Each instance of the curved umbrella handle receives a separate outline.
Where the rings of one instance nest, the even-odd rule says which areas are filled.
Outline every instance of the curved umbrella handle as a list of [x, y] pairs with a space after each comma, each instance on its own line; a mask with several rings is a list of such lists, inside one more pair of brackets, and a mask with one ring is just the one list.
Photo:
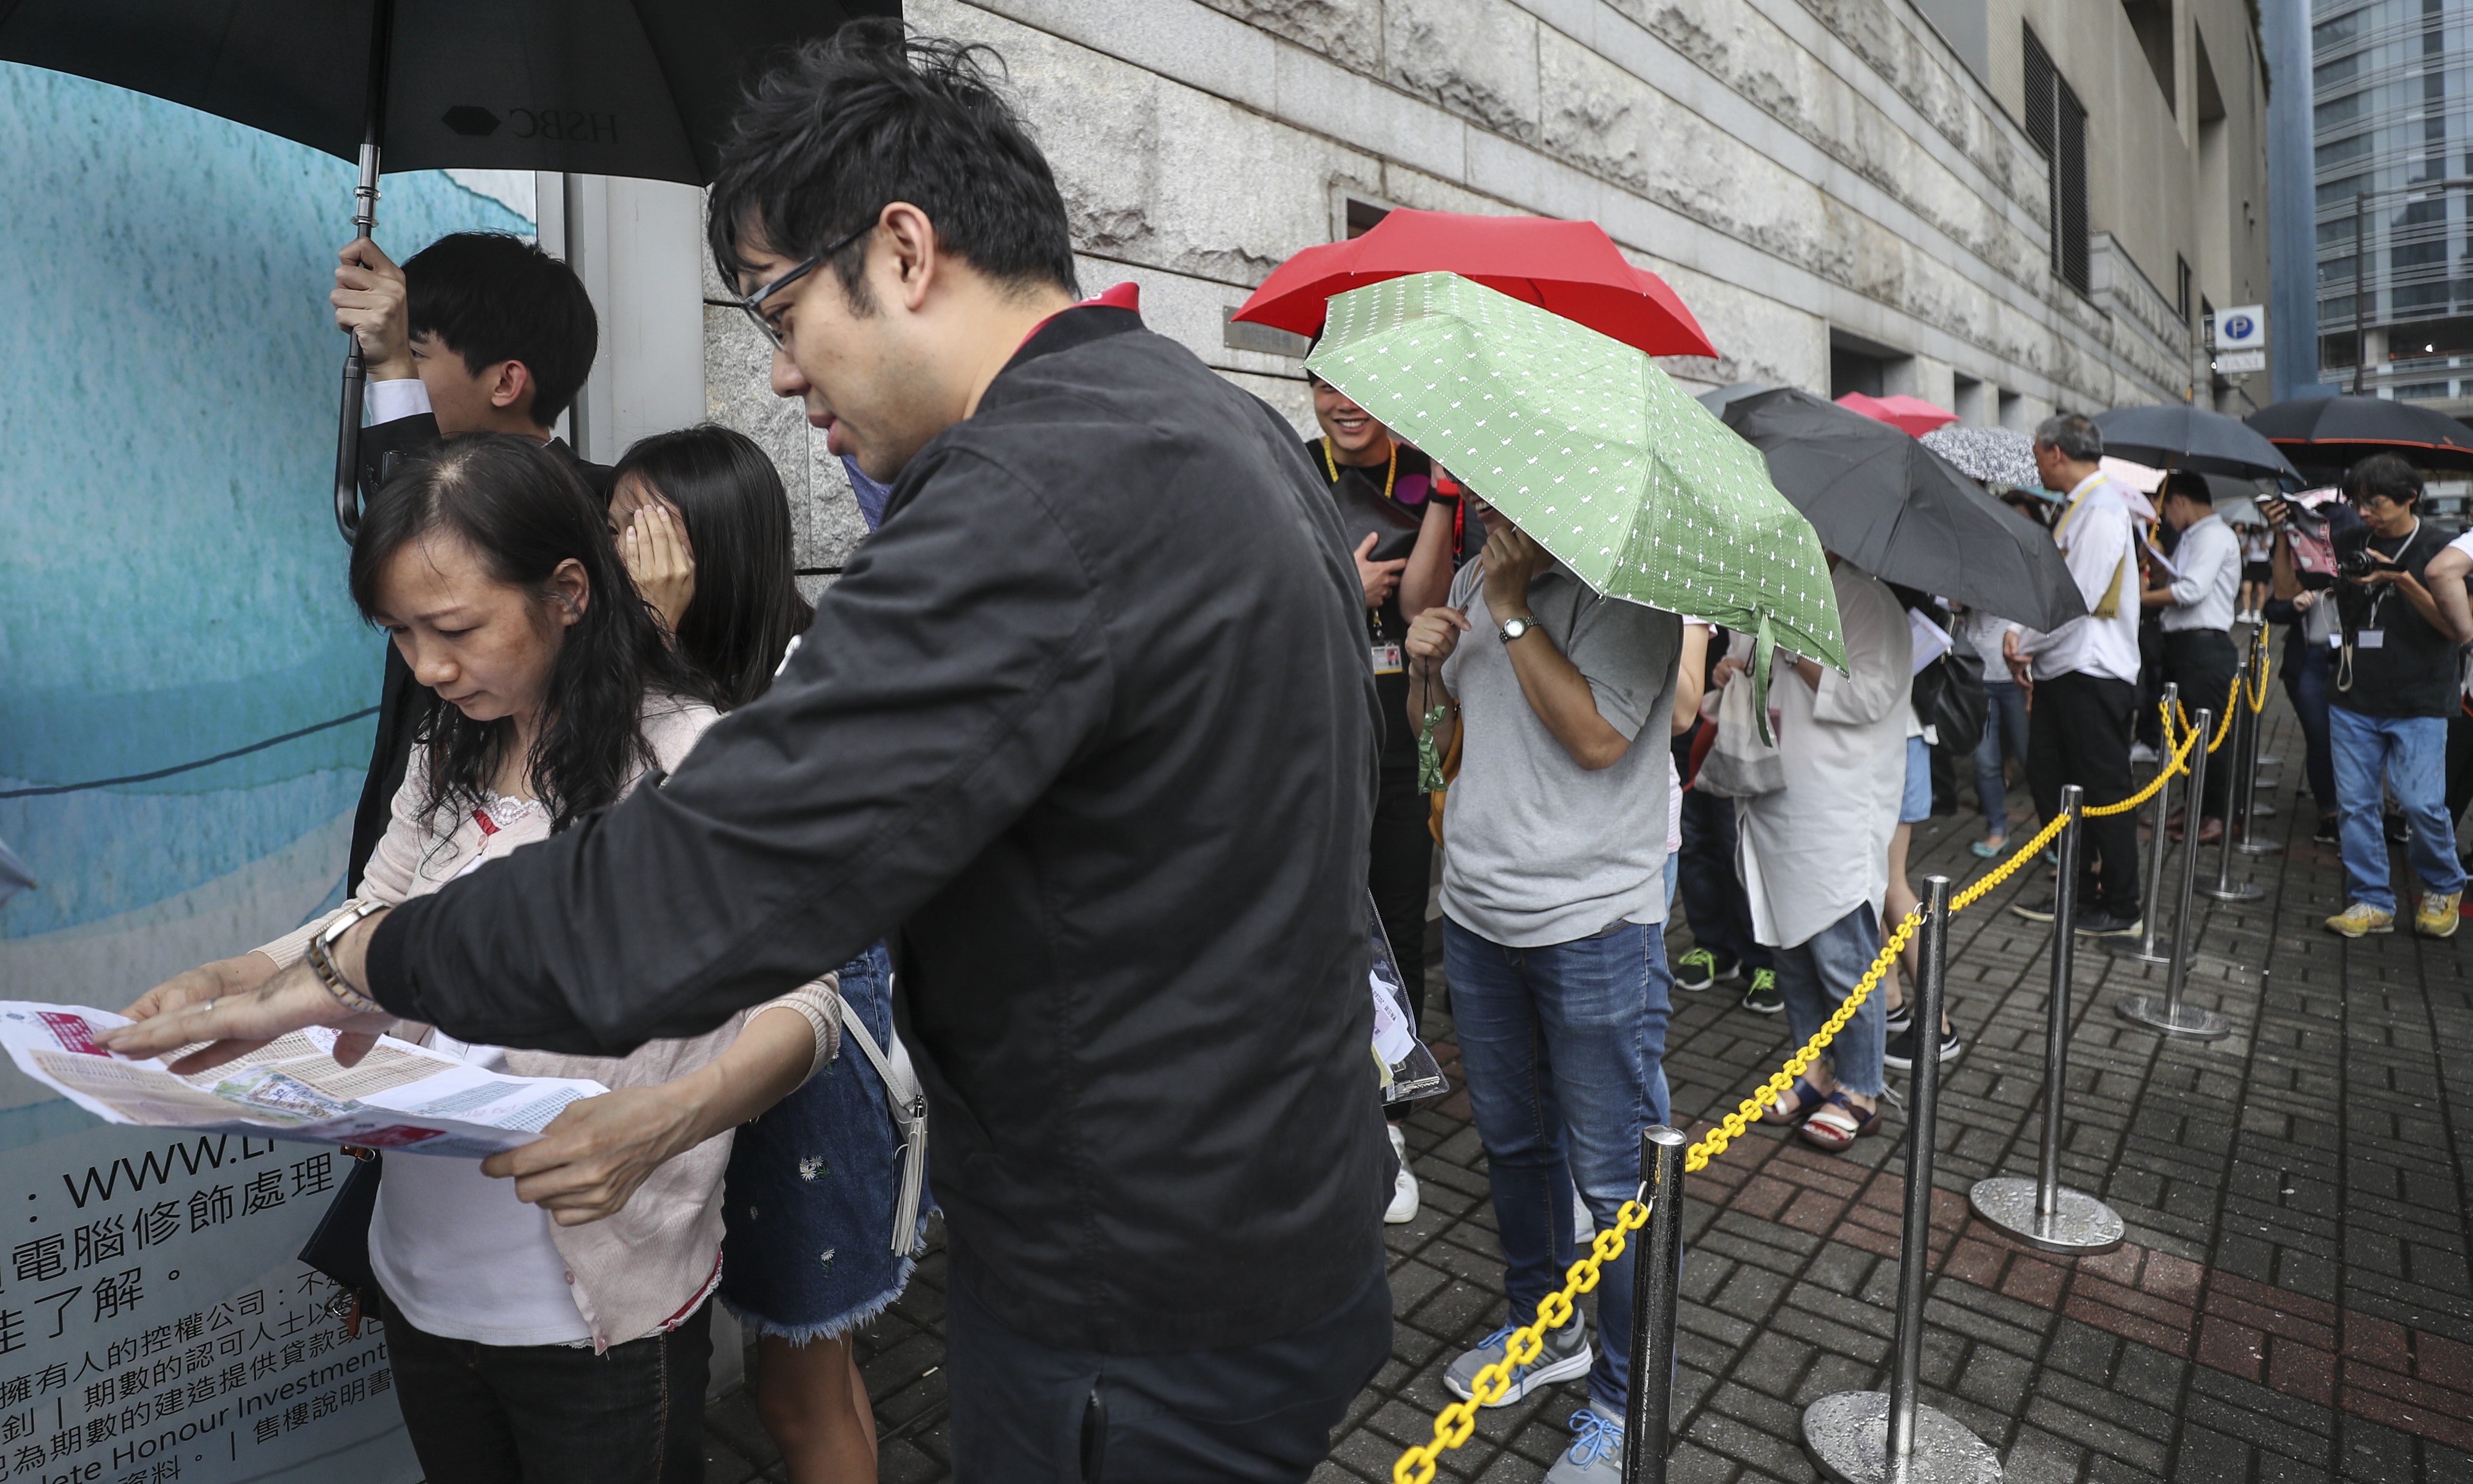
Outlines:
[[361, 514], [359, 484], [359, 449], [366, 382], [365, 362], [356, 337], [350, 337], [350, 347], [343, 371], [334, 497], [335, 517], [342, 537], [348, 545], [354, 541]]

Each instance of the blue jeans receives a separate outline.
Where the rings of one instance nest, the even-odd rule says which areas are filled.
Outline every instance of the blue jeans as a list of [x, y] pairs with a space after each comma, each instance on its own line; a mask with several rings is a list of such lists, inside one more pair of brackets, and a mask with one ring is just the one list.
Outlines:
[[2337, 812], [2340, 807], [2334, 774], [2329, 734], [2330, 651], [2324, 644], [2287, 645], [2283, 677], [2287, 693], [2306, 737], [2306, 776], [2313, 798], [2321, 815]]
[[2024, 775], [2028, 741], [2027, 715], [2023, 692], [2013, 682], [1986, 680], [1984, 687], [1987, 701], [1985, 723], [1974, 756], [1980, 805], [1986, 822], [1987, 834], [2007, 834], [2006, 788], [2003, 770], [2004, 754], [2016, 759]]
[[1770, 952], [1755, 940], [1747, 897], [1737, 865], [1738, 817], [1736, 801], [1687, 789], [1682, 795], [1680, 852], [1669, 864], [1679, 869], [1679, 885], [1686, 922], [1697, 945], [1712, 950], [1722, 963], [1741, 963], [1747, 971], [1771, 968]]
[[2389, 854], [2383, 828], [2383, 782], [2396, 794], [2411, 832], [2411, 860], [2427, 892], [2444, 895], [2463, 890], [2465, 875], [2455, 850], [2454, 827], [2444, 803], [2445, 718], [2373, 718], [2336, 705], [2329, 707], [2329, 733], [2341, 819], [2340, 835], [2349, 900], [2393, 913], [2397, 900], [2389, 882]]
[[[1801, 945], [1774, 950], [1777, 988], [1783, 999], [1792, 1043], [1799, 1049], [1839, 1007], [1880, 952], [1883, 939], [1874, 910], [1868, 902], [1858, 907]], [[1826, 1053], [1836, 1081], [1844, 1090], [1877, 1098], [1885, 1091], [1885, 1013], [1882, 993], [1874, 993], [1835, 1038]]]
[[[1445, 965], [1466, 1087], [1488, 1163], [1512, 1317], [1525, 1323], [1548, 1293], [1559, 1290], [1573, 1251], [1572, 1182], [1601, 1230], [1611, 1225], [1622, 1204], [1638, 1193], [1641, 1134], [1668, 1117], [1668, 1086], [1661, 1065], [1671, 990], [1659, 925], [1621, 924], [1598, 936], [1543, 947], [1514, 948], [1493, 943], [1445, 916]], [[1631, 1248], [1602, 1270], [1597, 1292], [1599, 1348], [1589, 1382], [1594, 1402], [1620, 1410], [1626, 1395], [1633, 1261]]]

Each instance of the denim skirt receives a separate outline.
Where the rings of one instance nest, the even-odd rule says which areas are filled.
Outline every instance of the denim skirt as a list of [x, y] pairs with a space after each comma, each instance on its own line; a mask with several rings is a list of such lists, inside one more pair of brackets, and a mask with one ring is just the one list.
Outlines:
[[[882, 1083], [868, 1059], [846, 1039], [834, 1061], [763, 1115], [738, 1129], [726, 1177], [723, 1301], [754, 1333], [782, 1336], [795, 1344], [844, 1334], [884, 1309], [900, 1294], [910, 1276], [925, 1212], [901, 1254], [891, 1250], [892, 1228], [899, 1193], [900, 1145]], [[882, 1047], [891, 1042], [890, 963], [880, 943], [840, 969], [840, 993]]]

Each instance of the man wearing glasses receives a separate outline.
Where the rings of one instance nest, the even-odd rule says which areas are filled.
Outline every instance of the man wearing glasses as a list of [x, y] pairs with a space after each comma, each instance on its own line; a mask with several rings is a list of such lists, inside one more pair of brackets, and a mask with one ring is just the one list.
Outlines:
[[661, 784], [350, 931], [313, 971], [128, 1026], [131, 1042], [221, 1041], [200, 1062], [303, 1023], [372, 1031], [396, 1015], [483, 1042], [607, 1052], [712, 1025], [890, 937], [897, 956], [897, 1014], [928, 1092], [933, 1190], [948, 1219], [947, 1376], [956, 1478], [1306, 1480], [1354, 1398], [1391, 1352], [1381, 1219], [1394, 1170], [1377, 1098], [1363, 902], [1380, 726], [1358, 580], [1333, 502], [1282, 417], [1116, 304], [1077, 302], [1066, 209], [1052, 173], [971, 48], [904, 36], [898, 25], [853, 24], [764, 81], [747, 106], [709, 198], [714, 257], [774, 346], [773, 387], [890, 492], [880, 528], [859, 547], [767, 696], [724, 717]]
[[2425, 889], [2413, 920], [2418, 934], [2443, 938], [2456, 933], [2465, 874], [2455, 849], [2453, 821], [2445, 805], [2446, 728], [2459, 697], [2458, 645], [2464, 639], [2423, 580], [2426, 567], [2446, 546], [2445, 537], [2418, 517], [2421, 479], [2402, 458], [2382, 454], [2361, 461], [2346, 474], [2345, 493], [2367, 528], [2366, 547], [2355, 554], [2339, 547], [2340, 576], [2337, 597], [2341, 624], [2329, 727], [2349, 904], [2325, 925], [2348, 939], [2392, 931], [2397, 908], [2383, 817], [2383, 797], [2392, 790], [2407, 826], [2413, 867]]

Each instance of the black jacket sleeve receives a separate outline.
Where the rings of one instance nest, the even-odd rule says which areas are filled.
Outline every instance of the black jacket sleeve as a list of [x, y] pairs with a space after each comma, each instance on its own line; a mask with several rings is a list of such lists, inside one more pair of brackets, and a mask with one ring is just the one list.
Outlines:
[[371, 945], [371, 992], [392, 1011], [468, 1041], [586, 1054], [619, 1055], [649, 1039], [701, 1034], [735, 1012], [833, 969], [898, 925], [1018, 819], [1102, 729], [1114, 698], [1103, 615], [1084, 556], [1032, 489], [982, 458], [931, 445], [903, 479], [908, 496], [824, 596], [810, 631], [767, 696], [721, 720], [667, 780], [391, 914]]

